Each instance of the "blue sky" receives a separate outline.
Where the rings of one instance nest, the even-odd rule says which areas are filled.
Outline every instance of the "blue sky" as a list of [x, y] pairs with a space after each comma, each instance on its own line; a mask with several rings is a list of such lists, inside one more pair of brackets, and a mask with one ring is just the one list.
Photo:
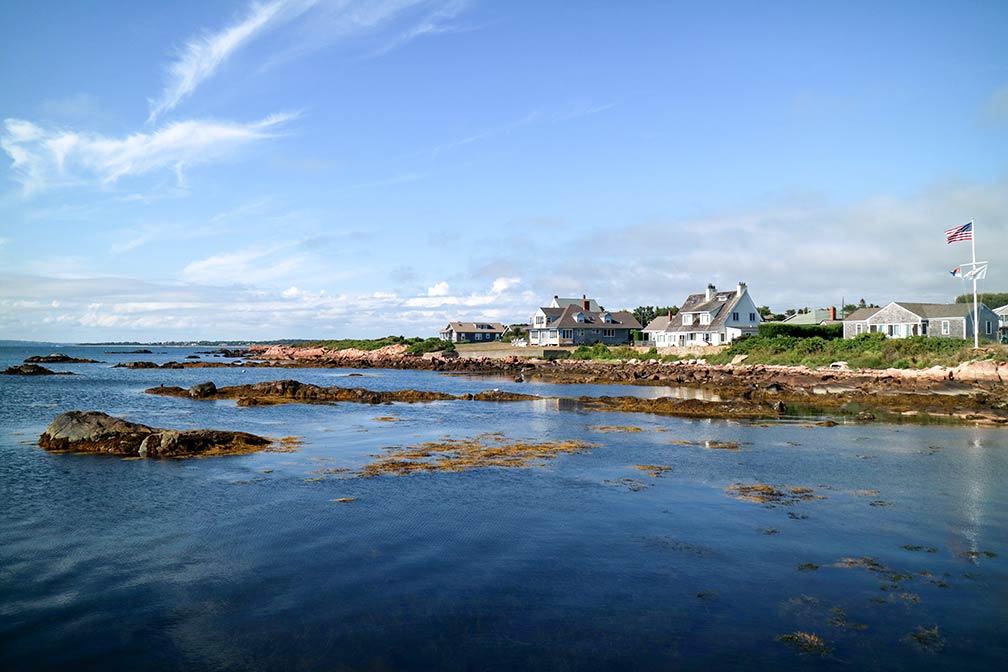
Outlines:
[[559, 3], [458, 0], [277, 0], [262, 2], [2, 3], [0, 65], [0, 338], [71, 340], [253, 339], [433, 334], [451, 319], [524, 320], [554, 295], [592, 295], [608, 308], [676, 304], [710, 282], [727, 287], [746, 280], [757, 303], [776, 309], [837, 304], [841, 299], [947, 301], [965, 289], [947, 271], [969, 258], [969, 244], [945, 245], [943, 230], [974, 218], [980, 258], [993, 262], [981, 290], [1008, 291], [1008, 4], [1001, 2]]

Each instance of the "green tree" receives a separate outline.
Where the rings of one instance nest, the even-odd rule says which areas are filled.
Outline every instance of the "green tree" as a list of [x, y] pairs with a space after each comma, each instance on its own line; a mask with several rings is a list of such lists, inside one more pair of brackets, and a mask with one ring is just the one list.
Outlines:
[[670, 312], [673, 316], [679, 312], [678, 306], [657, 307], [653, 306], [639, 306], [630, 311], [640, 324], [644, 327], [656, 317]]
[[[1001, 292], [995, 293], [978, 293], [977, 297], [979, 302], [984, 304], [992, 309], [998, 308], [1008, 304], [1008, 293]], [[973, 303], [973, 293], [958, 295], [955, 300], [956, 303]]]

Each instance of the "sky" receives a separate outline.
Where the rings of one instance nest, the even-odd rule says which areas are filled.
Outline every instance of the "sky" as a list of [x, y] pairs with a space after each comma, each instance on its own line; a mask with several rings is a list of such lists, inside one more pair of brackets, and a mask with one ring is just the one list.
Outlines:
[[991, 261], [980, 291], [1008, 291], [1008, 2], [988, 2], [490, 2], [486, 0], [345, 0], [0, 2], [0, 339], [89, 341], [378, 337], [390, 334], [432, 336], [450, 320], [524, 321], [555, 295], [593, 297], [610, 310], [680, 303], [710, 283], [726, 289], [744, 280], [755, 302], [778, 311], [865, 301], [947, 302], [970, 288], [948, 272], [971, 258], [970, 243], [945, 244], [944, 230], [974, 220], [978, 260]]

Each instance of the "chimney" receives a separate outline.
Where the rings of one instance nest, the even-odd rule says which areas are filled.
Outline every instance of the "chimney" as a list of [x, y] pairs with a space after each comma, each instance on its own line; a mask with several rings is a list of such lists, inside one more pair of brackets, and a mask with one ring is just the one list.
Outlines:
[[708, 301], [712, 300], [715, 292], [716, 292], [716, 288], [714, 284], [708, 284], [705, 296], [705, 300]]
[[589, 310], [590, 302], [586, 297], [587, 296], [583, 294], [582, 299], [582, 304], [583, 310], [587, 311]]
[[837, 310], [835, 306], [831, 306], [829, 310], [830, 316], [830, 320], [832, 321], [836, 321], [837, 319]]
[[741, 296], [743, 292], [747, 289], [747, 286], [745, 282], [739, 281], [737, 285], [737, 295]]
[[670, 324], [673, 318], [673, 314], [671, 309], [669, 309], [668, 312], [668, 319]]

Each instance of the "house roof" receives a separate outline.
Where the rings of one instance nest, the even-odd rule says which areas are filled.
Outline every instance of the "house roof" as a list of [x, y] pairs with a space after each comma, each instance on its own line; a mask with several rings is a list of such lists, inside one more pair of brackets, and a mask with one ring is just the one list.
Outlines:
[[[963, 318], [969, 316], [972, 312], [972, 305], [963, 303], [937, 304], [898, 301], [892, 303], [924, 319]], [[846, 317], [844, 321], [860, 321], [867, 320], [883, 308], [860, 308]]]
[[813, 325], [831, 321], [831, 312], [828, 308], [812, 309], [806, 313], [797, 313], [783, 320], [784, 323], [801, 325], [804, 324]]
[[[715, 292], [709, 301], [706, 297], [706, 293], [693, 294], [688, 296], [680, 309], [679, 313], [670, 320], [667, 314], [656, 317], [646, 326], [645, 331], [681, 332], [712, 332], [721, 331], [744, 292], [733, 291]], [[711, 314], [710, 324], [701, 325], [697, 315], [691, 320], [686, 318], [684, 314], [705, 312]]]
[[[596, 311], [584, 310], [579, 301], [578, 305], [569, 305], [564, 308], [540, 308], [546, 315], [552, 318], [547, 326], [551, 329], [564, 328], [572, 329], [577, 328], [640, 329], [641, 325], [629, 311]], [[575, 317], [580, 313], [584, 315], [584, 321], [580, 322]], [[611, 322], [605, 322], [603, 317], [608, 314], [611, 318]]]
[[602, 310], [598, 303], [593, 299], [589, 299], [585, 297], [581, 298], [565, 298], [557, 296], [554, 296], [550, 307], [562, 309], [572, 305], [580, 307], [583, 305], [583, 301], [587, 300], [589, 303], [589, 311], [598, 312]]
[[995, 313], [1001, 316], [1008, 316], [1008, 304], [995, 309], [994, 310]]
[[881, 307], [867, 307], [863, 308], [859, 308], [854, 311], [845, 317], [843, 321], [862, 321], [867, 319], [873, 315], [881, 309]]
[[457, 333], [468, 333], [477, 332], [492, 333], [503, 332], [504, 328], [503, 324], [494, 322], [450, 322], [443, 331], [451, 330]]

